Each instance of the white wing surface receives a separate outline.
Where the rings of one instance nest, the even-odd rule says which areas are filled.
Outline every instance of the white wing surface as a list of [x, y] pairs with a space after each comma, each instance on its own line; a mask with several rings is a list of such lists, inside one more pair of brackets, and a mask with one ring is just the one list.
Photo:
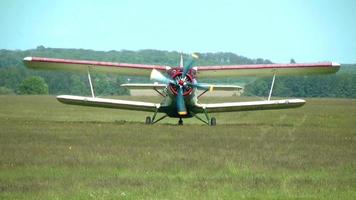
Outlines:
[[204, 112], [204, 108], [208, 113], [227, 112], [245, 111], [264, 110], [283, 109], [290, 108], [294, 108], [302, 106], [305, 104], [305, 100], [301, 99], [286, 99], [284, 100], [273, 100], [267, 101], [269, 100], [260, 101], [238, 102], [223, 103], [203, 104], [196, 104], [195, 112], [199, 112], [200, 113]]
[[151, 111], [153, 112], [160, 108], [160, 104], [144, 102], [136, 101], [119, 100], [113, 99], [100, 98], [94, 97], [96, 98], [79, 96], [65, 95], [59, 95], [61, 96], [57, 96], [57, 100], [61, 102], [66, 104], [79, 105], [87, 106], [100, 107], [110, 108], [123, 109], [141, 111]]

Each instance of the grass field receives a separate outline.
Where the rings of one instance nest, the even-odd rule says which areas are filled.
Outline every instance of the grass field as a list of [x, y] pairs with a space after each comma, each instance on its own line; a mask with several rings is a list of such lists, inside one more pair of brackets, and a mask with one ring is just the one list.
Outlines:
[[[177, 119], [165, 120], [158, 124], [149, 126], [143, 124], [146, 113], [116, 110], [70, 106], [58, 103], [53, 96], [0, 96], [0, 199], [356, 199], [356, 100], [334, 99], [309, 99], [303, 108], [288, 110], [216, 114], [218, 125], [214, 127], [208, 127], [193, 119], [185, 120], [185, 126], [176, 126]], [[205, 99], [205, 101], [237, 101], [234, 97], [215, 99]]]

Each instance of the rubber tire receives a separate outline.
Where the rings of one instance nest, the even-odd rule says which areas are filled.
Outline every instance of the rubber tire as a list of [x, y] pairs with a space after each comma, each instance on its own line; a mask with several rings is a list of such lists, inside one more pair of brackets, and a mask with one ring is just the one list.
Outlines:
[[216, 126], [216, 118], [214, 117], [213, 116], [210, 120], [210, 126]]
[[181, 118], [178, 122], [178, 125], [181, 125], [179, 126], [183, 125], [183, 120]]
[[146, 119], [145, 123], [146, 125], [150, 125], [152, 123], [151, 118], [152, 117], [147, 116]]

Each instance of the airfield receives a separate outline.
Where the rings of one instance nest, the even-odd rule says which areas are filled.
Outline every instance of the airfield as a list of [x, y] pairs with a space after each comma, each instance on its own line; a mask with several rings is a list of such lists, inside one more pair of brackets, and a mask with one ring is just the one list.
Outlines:
[[[177, 119], [164, 120], [154, 125], [145, 125], [144, 120], [150, 113], [64, 105], [60, 103], [52, 96], [0, 96], [0, 199], [356, 199], [356, 99], [308, 99], [305, 106], [297, 109], [253, 112], [227, 113], [212, 115], [217, 118], [217, 127], [210, 127], [193, 118], [184, 120], [185, 126], [177, 126]], [[203, 98], [203, 102], [218, 102], [246, 100], [238, 97]], [[158, 97], [119, 97], [122, 98], [158, 102]]]

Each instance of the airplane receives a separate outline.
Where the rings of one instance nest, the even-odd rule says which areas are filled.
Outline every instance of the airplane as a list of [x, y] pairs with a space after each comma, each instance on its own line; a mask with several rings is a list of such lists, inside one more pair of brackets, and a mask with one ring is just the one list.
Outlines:
[[[231, 112], [265, 110], [296, 108], [304, 105], [306, 101], [302, 99], [285, 99], [271, 100], [275, 79], [276, 76], [295, 75], [328, 74], [335, 73], [340, 69], [340, 64], [335, 62], [274, 64], [232, 65], [198, 66], [193, 65], [198, 58], [198, 54], [193, 53], [188, 62], [184, 62], [182, 53], [180, 59], [179, 66], [169, 66], [125, 63], [106, 62], [37, 57], [26, 57], [22, 60], [27, 67], [33, 69], [56, 70], [78, 72], [82, 72], [87, 74], [91, 92], [91, 96], [84, 96], [62, 95], [56, 96], [57, 100], [65, 104], [88, 106], [151, 112], [153, 113], [152, 117], [147, 116], [144, 124], [154, 124], [167, 117], [178, 118], [178, 125], [183, 125], [183, 119], [194, 117], [206, 124], [212, 126], [217, 124], [215, 117], [211, 117], [211, 114], [222, 112]], [[267, 100], [240, 102], [210, 103], [200, 103], [199, 98], [207, 92], [216, 90], [227, 91], [238, 91], [243, 89], [242, 87], [233, 85], [206, 84], [198, 83], [197, 78], [215, 78], [238, 77], [241, 76], [271, 76], [272, 80]], [[155, 91], [163, 97], [161, 103], [155, 103], [104, 98], [96, 97], [94, 91], [90, 71], [109, 73], [117, 73], [121, 75], [136, 76], [149, 76], [154, 83], [131, 83], [120, 85], [129, 89], [150, 89]], [[157, 118], [159, 112], [162, 116]]]

